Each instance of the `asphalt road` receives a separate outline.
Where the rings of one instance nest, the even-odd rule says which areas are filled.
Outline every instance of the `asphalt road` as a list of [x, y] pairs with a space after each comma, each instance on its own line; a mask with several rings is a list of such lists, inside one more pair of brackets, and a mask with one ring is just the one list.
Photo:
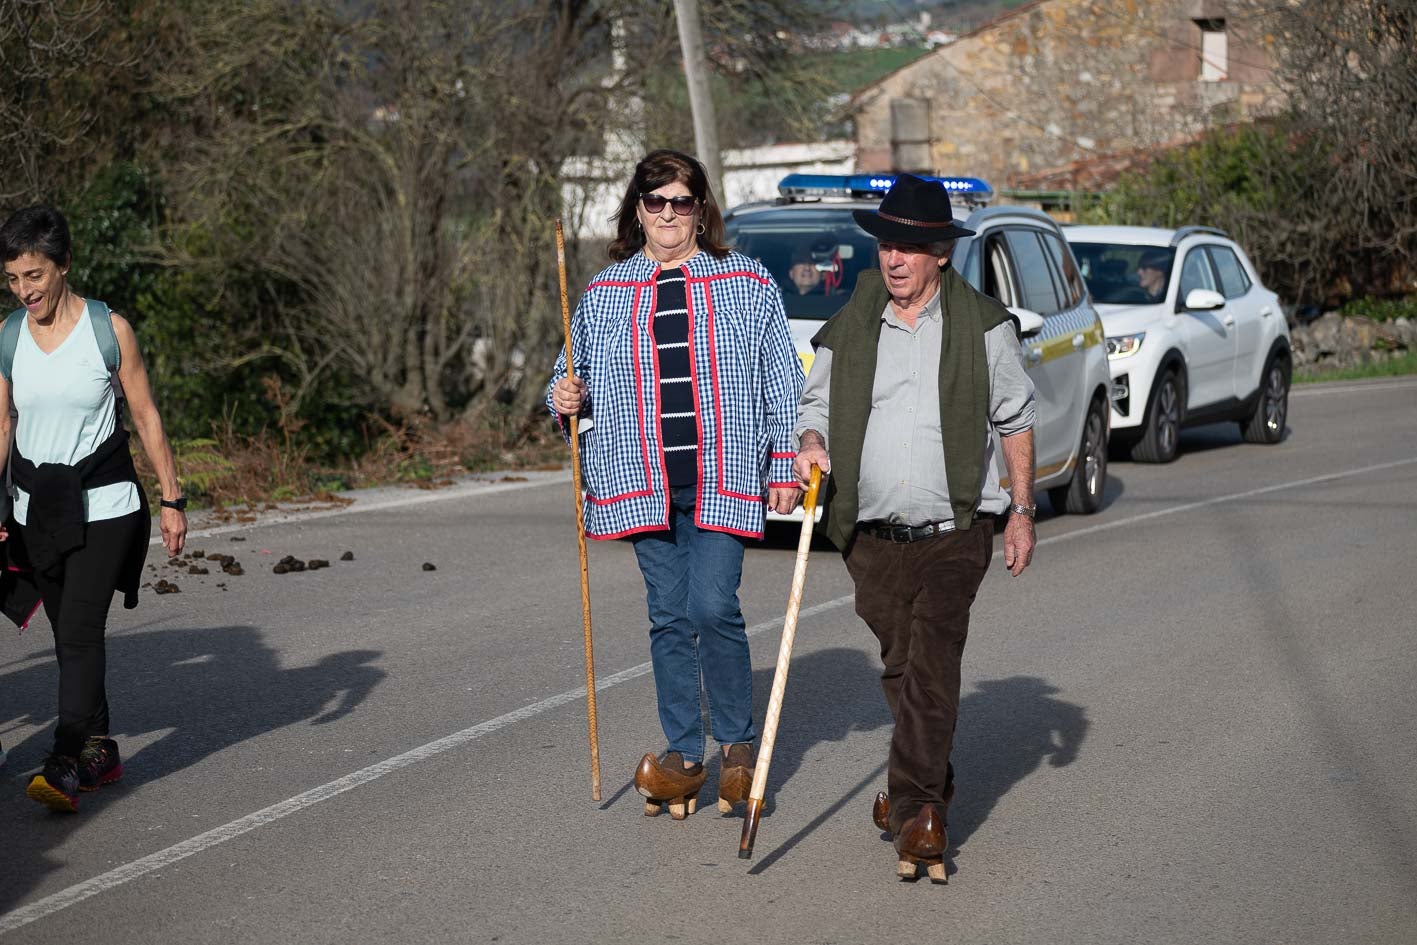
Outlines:
[[[741, 819], [721, 818], [711, 805], [685, 822], [646, 818], [628, 780], [640, 753], [661, 748], [648, 663], [642, 584], [625, 542], [591, 544], [603, 801], [590, 800], [577, 556], [568, 475], [362, 496], [350, 508], [195, 536], [190, 547], [238, 557], [244, 576], [178, 574], [154, 553], [155, 572], [183, 589], [113, 613], [109, 646], [109, 699], [127, 770], [123, 782], [83, 798], [79, 815], [51, 815], [22, 796], [51, 739], [56, 675], [43, 617], [24, 636], [0, 632], [0, 738], [11, 757], [0, 773], [0, 942], [718, 942], [848, 943], [922, 939], [975, 943], [1410, 943], [1417, 939], [1417, 647], [1413, 647], [1417, 526], [1417, 379], [1302, 387], [1292, 397], [1289, 437], [1276, 447], [1243, 445], [1233, 424], [1189, 432], [1174, 465], [1113, 464], [1106, 507], [1092, 518], [1041, 516], [1036, 564], [1016, 580], [996, 560], [974, 608], [956, 756], [948, 887], [896, 883], [893, 853], [868, 817], [890, 737], [873, 640], [853, 612], [850, 582], [836, 554], [814, 550], [763, 820], [751, 862], [736, 858]], [[753, 637], [759, 719], [766, 704], [796, 543], [790, 531], [748, 551], [742, 599]], [[326, 570], [276, 576], [270, 568], [283, 554], [331, 559]]]

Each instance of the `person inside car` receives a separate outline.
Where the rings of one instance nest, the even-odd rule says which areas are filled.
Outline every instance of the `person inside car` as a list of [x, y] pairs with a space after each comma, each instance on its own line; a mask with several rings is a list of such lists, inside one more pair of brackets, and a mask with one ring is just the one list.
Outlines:
[[799, 295], [804, 295], [815, 292], [820, 295], [822, 291], [822, 273], [807, 250], [799, 250], [794, 256], [789, 271], [789, 278]]
[[815, 294], [820, 295], [833, 295], [840, 291], [843, 274], [842, 254], [835, 240], [830, 237], [823, 237], [801, 247], [794, 253], [788, 274], [799, 295]]
[[1140, 287], [1147, 292], [1150, 302], [1159, 302], [1164, 298], [1169, 281], [1170, 259], [1169, 254], [1152, 252], [1143, 255], [1137, 266], [1137, 274]]

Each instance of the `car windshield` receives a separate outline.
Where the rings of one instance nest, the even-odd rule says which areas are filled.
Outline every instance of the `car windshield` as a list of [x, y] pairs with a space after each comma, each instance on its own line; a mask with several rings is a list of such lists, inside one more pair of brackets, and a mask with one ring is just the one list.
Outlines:
[[1117, 304], [1155, 304], [1165, 298], [1175, 254], [1174, 248], [1162, 246], [1077, 242], [1069, 242], [1094, 302]]
[[789, 318], [825, 319], [836, 313], [850, 296], [860, 271], [878, 267], [875, 239], [855, 224], [849, 208], [790, 209], [752, 212], [726, 221], [726, 232], [731, 245], [740, 252], [761, 262], [774, 276], [781, 287]]

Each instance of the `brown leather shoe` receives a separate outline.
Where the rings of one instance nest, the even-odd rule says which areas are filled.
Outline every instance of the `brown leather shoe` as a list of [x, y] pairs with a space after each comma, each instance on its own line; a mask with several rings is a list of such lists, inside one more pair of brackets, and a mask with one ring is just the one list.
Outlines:
[[882, 791], [876, 794], [872, 810], [872, 821], [878, 829], [889, 832], [890, 828], [889, 820], [890, 812], [890, 803], [889, 796], [886, 792]]
[[661, 805], [667, 805], [672, 818], [679, 821], [696, 810], [698, 792], [707, 777], [702, 763], [684, 769], [682, 754], [670, 751], [659, 760], [651, 753], [646, 753], [639, 763], [634, 778], [635, 789], [647, 799], [645, 807], [646, 816], [656, 816], [662, 811]]
[[943, 818], [938, 814], [935, 804], [926, 804], [901, 830], [895, 837], [895, 847], [899, 856], [897, 871], [898, 878], [911, 882], [918, 878], [918, 865], [924, 864], [931, 882], [939, 884], [948, 884], [943, 858], [948, 842]]
[[[890, 832], [890, 814], [891, 806], [889, 796], [885, 791], [877, 792], [872, 811], [872, 820], [876, 827], [883, 831]], [[944, 805], [946, 810], [952, 801], [955, 792], [953, 781], [945, 790]]]
[[750, 794], [754, 773], [752, 747], [745, 743], [736, 743], [729, 746], [720, 768], [718, 810], [723, 813], [731, 813], [735, 804], [747, 802]]

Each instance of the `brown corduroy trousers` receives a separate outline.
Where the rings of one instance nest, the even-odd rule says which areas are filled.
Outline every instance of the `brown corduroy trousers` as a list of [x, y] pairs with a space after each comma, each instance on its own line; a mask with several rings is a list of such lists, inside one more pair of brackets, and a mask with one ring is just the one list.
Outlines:
[[953, 778], [950, 756], [960, 700], [962, 656], [968, 633], [969, 611], [993, 555], [993, 518], [981, 518], [967, 531], [950, 532], [910, 543], [897, 543], [858, 531], [844, 560], [855, 585], [856, 611], [879, 640], [883, 662], [882, 687], [895, 722], [889, 753], [888, 776], [892, 833], [896, 833], [928, 803], [935, 803], [944, 816]]

